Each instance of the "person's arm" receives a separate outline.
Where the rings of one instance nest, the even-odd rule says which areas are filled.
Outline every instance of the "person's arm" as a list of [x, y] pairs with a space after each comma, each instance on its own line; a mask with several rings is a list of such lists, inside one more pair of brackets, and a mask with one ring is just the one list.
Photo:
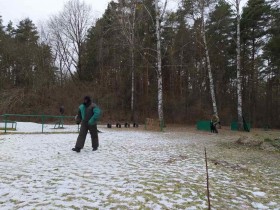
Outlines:
[[96, 123], [99, 119], [101, 115], [101, 111], [99, 107], [95, 105], [93, 108], [93, 116], [90, 118], [89, 123], [91, 125], [96, 124]]
[[77, 124], [80, 124], [82, 119], [82, 116], [80, 106], [78, 112], [78, 113], [75, 118]]

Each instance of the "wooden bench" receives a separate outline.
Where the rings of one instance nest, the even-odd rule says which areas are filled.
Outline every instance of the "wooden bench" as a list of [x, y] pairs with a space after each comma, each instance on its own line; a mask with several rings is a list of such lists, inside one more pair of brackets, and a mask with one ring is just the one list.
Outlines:
[[145, 129], [148, 130], [158, 131], [162, 131], [161, 124], [160, 126], [160, 121], [157, 119], [150, 118], [146, 118], [145, 123]]

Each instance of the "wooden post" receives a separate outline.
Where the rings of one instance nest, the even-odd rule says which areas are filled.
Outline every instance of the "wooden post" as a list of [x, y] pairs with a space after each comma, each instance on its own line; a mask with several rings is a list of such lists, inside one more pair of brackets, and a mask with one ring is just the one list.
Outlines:
[[5, 127], [5, 133], [7, 133], [7, 117], [8, 116], [4, 115]]
[[43, 114], [42, 117], [42, 132], [43, 134], [44, 124], [44, 120], [45, 116]]
[[206, 173], [207, 179], [206, 177], [207, 185], [207, 191], [208, 205], [208, 210], [211, 210], [210, 195], [209, 184], [209, 180], [208, 167], [207, 156], [206, 147], [205, 150], [205, 157], [206, 169]]

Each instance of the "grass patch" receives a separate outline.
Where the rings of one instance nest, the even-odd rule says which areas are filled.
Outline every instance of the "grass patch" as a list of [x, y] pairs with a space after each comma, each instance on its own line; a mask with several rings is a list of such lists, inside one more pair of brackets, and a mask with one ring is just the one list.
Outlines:
[[67, 196], [65, 200], [64, 201], [70, 202], [76, 199], [74, 198], [76, 197], [71, 196]]
[[121, 204], [119, 204], [115, 206], [111, 209], [120, 209], [125, 210], [125, 209], [129, 210], [130, 208], [125, 205]]
[[98, 210], [100, 209], [98, 208], [94, 208], [90, 206], [83, 206], [83, 209]]
[[95, 202], [93, 200], [87, 197], [79, 197], [79, 199], [86, 200], [84, 201], [91, 202]]
[[15, 204], [19, 204], [24, 202], [25, 201], [21, 201], [14, 199], [10, 199], [10, 203], [11, 202]]
[[[59, 209], [65, 209], [66, 207], [60, 204], [61, 205], [53, 205]], [[71, 207], [73, 208], [72, 205]]]
[[280, 139], [276, 139], [278, 140], [273, 140], [271, 143], [273, 146], [279, 149], [280, 149]]
[[[16, 131], [16, 129], [14, 128], [6, 128], [7, 131]], [[0, 127], [0, 130], [5, 130], [5, 128]]]
[[33, 208], [35, 209], [39, 209], [38, 208], [39, 207], [43, 207], [48, 206], [51, 204], [49, 203], [39, 203], [41, 204], [36, 204], [35, 207], [37, 207], [37, 208]]
[[273, 140], [269, 138], [265, 138], [264, 141], [267, 142], [272, 142]]
[[273, 146], [279, 149], [280, 149], [280, 139], [274, 139], [274, 140], [270, 138], [265, 138], [264, 141], [265, 142], [269, 143]]
[[80, 210], [80, 208], [73, 205], [69, 207], [76, 210]]

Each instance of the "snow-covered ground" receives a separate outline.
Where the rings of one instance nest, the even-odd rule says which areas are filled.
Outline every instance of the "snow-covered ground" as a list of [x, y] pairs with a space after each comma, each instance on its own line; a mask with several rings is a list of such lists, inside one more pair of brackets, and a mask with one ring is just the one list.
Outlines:
[[[61, 133], [62, 132], [77, 132], [78, 130], [78, 125], [64, 125], [63, 128], [58, 128], [58, 126], [57, 125], [55, 129], [55, 123], [51, 124], [44, 124], [42, 129], [42, 124], [35, 123], [29, 122], [17, 122], [16, 129], [15, 131], [9, 130], [8, 131], [8, 132], [17, 133], [41, 133], [43, 128], [43, 132], [49, 133], [53, 133], [57, 132]], [[5, 128], [5, 124], [2, 122], [0, 122], [0, 128], [4, 129]], [[7, 127], [8, 128], [12, 128], [12, 124], [8, 122]], [[0, 132], [4, 132], [4, 130], [0, 131]]]
[[[140, 129], [108, 129], [99, 125], [99, 129], [104, 133], [99, 133], [100, 147], [96, 152], [91, 151], [90, 135], [87, 138], [85, 148], [79, 153], [71, 151], [78, 134], [16, 134], [0, 135], [0, 209], [118, 209], [207, 209], [204, 146], [208, 149], [211, 203], [213, 209], [280, 209], [280, 171], [276, 169], [257, 161], [238, 170], [215, 163], [211, 160], [226, 156], [231, 158], [232, 162], [237, 164], [246, 158], [246, 152], [239, 157], [239, 153], [224, 151], [220, 148], [216, 149], [218, 135], [205, 133], [185, 132], [147, 132]], [[37, 129], [36, 124], [32, 123], [18, 123], [18, 129], [24, 128], [24, 131]], [[73, 131], [78, 128], [73, 125]]]

